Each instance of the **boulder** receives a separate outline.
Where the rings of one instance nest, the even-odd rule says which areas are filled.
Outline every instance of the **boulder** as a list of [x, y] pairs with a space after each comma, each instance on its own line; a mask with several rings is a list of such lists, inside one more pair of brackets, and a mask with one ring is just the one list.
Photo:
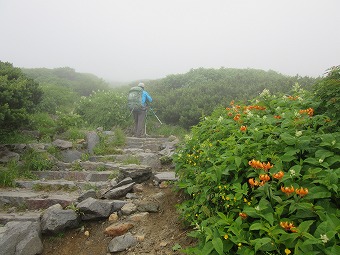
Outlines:
[[108, 246], [108, 250], [110, 253], [114, 253], [126, 250], [127, 249], [136, 245], [137, 243], [137, 238], [132, 235], [132, 234], [128, 232], [127, 234], [113, 238], [110, 242]]
[[59, 139], [57, 139], [51, 143], [53, 144], [53, 145], [62, 150], [64, 150], [72, 148], [73, 144], [72, 146], [72, 142]]
[[78, 204], [77, 207], [80, 211], [82, 220], [92, 220], [97, 219], [108, 218], [109, 216], [113, 211], [114, 205], [114, 201], [103, 200], [95, 199], [90, 197], [83, 201]]
[[0, 232], [0, 255], [33, 255], [42, 253], [43, 249], [43, 246], [40, 235], [41, 237], [40, 223], [28, 221], [24, 222], [19, 222], [13, 221], [8, 223], [4, 226]]
[[42, 216], [41, 221], [41, 223], [42, 233], [46, 233], [55, 234], [64, 231], [65, 229], [69, 229], [76, 228], [79, 226], [80, 222], [80, 218], [74, 210], [70, 209], [64, 210], [60, 204], [56, 204], [46, 209]]
[[86, 137], [87, 143], [87, 149], [90, 154], [93, 154], [93, 150], [95, 146], [99, 143], [100, 139], [97, 133], [98, 132], [92, 131], [87, 133], [87, 139]]
[[102, 195], [104, 198], [111, 199], [115, 199], [123, 197], [132, 190], [135, 183], [130, 183], [122, 186], [116, 187], [115, 187], [107, 191]]

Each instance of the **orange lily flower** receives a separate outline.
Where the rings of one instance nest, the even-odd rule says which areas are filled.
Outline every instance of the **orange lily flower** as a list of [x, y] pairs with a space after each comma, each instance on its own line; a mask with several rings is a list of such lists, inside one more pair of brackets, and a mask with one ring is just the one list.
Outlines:
[[269, 163], [271, 162], [266, 163], [268, 164], [264, 163], [263, 164], [263, 170], [267, 172], [267, 171], [273, 167], [274, 166]]
[[298, 187], [295, 191], [297, 195], [298, 194], [301, 198], [302, 197], [308, 194], [308, 189], [306, 188], [301, 187], [300, 190]]
[[243, 133], [244, 132], [247, 130], [247, 126], [241, 126], [240, 129]]
[[288, 195], [289, 195], [294, 192], [294, 187], [293, 186], [289, 187], [287, 187], [281, 186], [281, 191], [287, 194]]
[[293, 232], [297, 232], [296, 228], [293, 223], [285, 222], [280, 222], [280, 226], [286, 230], [287, 231]]
[[284, 174], [284, 172], [283, 171], [279, 171], [278, 173], [273, 174], [273, 176], [274, 178], [279, 180], [283, 178]]
[[248, 216], [246, 213], [240, 212], [239, 215], [243, 220], [247, 218]]
[[260, 185], [259, 184], [259, 182], [255, 180], [254, 182], [254, 178], [250, 178], [248, 181], [251, 186], [252, 187]]
[[265, 174], [261, 174], [259, 177], [260, 180], [266, 182], [270, 180], [270, 179], [269, 175]]

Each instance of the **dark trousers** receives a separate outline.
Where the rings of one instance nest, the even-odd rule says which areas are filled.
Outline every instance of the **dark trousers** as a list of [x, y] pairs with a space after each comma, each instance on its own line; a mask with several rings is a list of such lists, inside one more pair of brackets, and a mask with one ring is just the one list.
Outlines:
[[145, 126], [146, 110], [134, 110], [133, 113], [135, 125], [135, 135], [136, 137], [140, 137], [145, 136], [146, 133]]

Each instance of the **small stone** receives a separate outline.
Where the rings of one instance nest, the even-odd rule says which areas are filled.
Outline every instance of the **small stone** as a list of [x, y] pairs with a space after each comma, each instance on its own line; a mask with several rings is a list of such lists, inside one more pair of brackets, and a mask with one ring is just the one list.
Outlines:
[[163, 181], [159, 184], [159, 188], [162, 189], [168, 188], [169, 184], [167, 183], [169, 182]]
[[144, 212], [136, 214], [130, 216], [129, 219], [130, 220], [134, 222], [139, 222], [146, 218], [149, 214], [148, 212]]
[[117, 212], [113, 213], [109, 216], [109, 222], [117, 222], [118, 220], [118, 216]]
[[140, 242], [144, 241], [145, 237], [145, 235], [137, 235], [135, 236], [138, 242]]
[[131, 223], [122, 223], [124, 224], [112, 225], [111, 225], [105, 229], [104, 234], [114, 237], [119, 236], [124, 234], [130, 229], [134, 227], [135, 226]]
[[141, 192], [145, 191], [144, 190], [143, 184], [137, 184], [133, 186], [133, 191], [136, 193]]
[[137, 206], [135, 204], [131, 203], [128, 203], [124, 205], [121, 209], [122, 214], [125, 215], [129, 215], [137, 211]]
[[85, 231], [84, 234], [86, 237], [89, 237], [90, 234], [89, 231]]
[[161, 247], [166, 247], [168, 243], [164, 241], [163, 241], [158, 245]]

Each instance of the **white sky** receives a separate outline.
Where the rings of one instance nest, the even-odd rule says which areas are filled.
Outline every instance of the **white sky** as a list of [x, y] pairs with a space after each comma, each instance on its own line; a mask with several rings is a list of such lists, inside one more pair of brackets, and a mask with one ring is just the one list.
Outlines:
[[16, 67], [35, 68], [40, 67], [53, 68], [69, 66], [79, 72], [92, 73], [104, 79], [119, 81], [162, 78], [169, 74], [186, 73], [192, 68], [230, 68], [253, 68], [267, 70], [271, 69], [287, 75], [321, 76], [327, 68], [340, 64], [340, 0], [335, 0], [0, 0], [0, 61], [12, 63]]

